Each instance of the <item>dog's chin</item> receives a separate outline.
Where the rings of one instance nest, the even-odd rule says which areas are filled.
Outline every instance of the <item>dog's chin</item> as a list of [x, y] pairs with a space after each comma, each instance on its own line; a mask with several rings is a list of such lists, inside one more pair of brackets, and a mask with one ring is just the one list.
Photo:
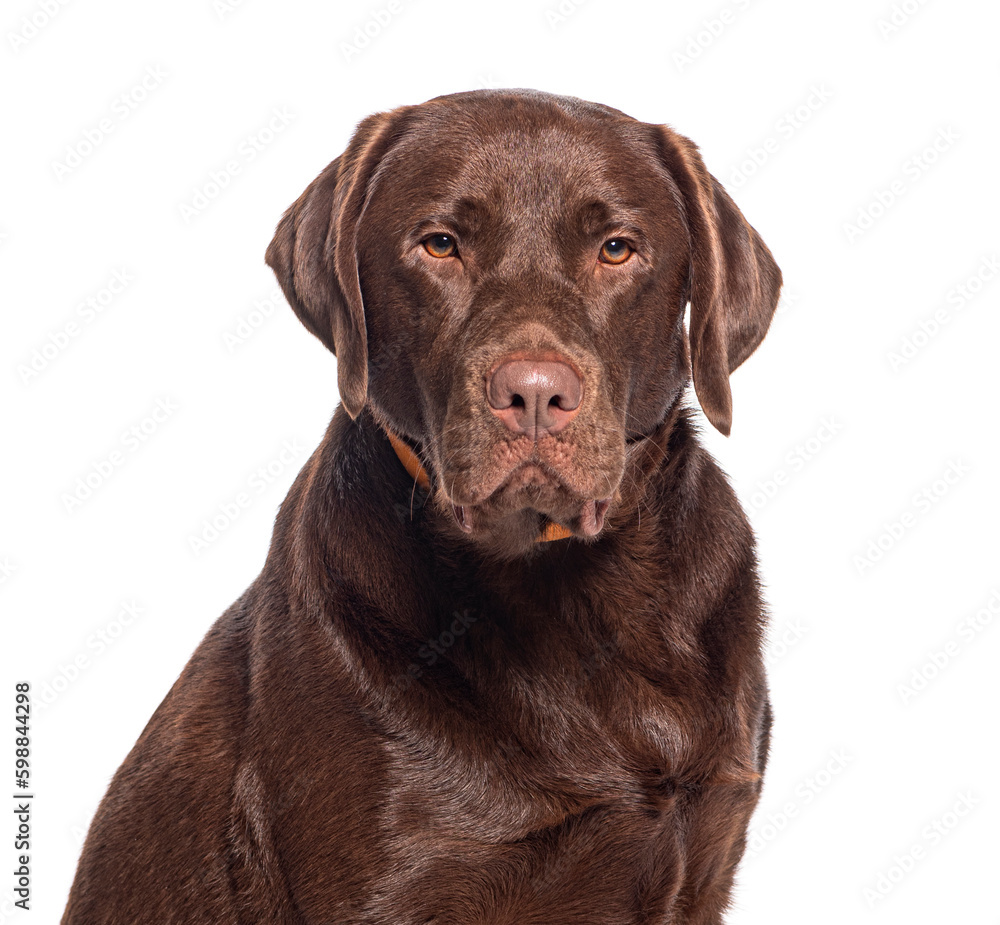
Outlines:
[[515, 558], [539, 552], [546, 544], [569, 536], [587, 541], [595, 541], [604, 530], [607, 514], [613, 498], [584, 498], [565, 487], [559, 479], [535, 466], [528, 465], [517, 469], [505, 483], [488, 497], [477, 503], [462, 503], [462, 499], [442, 499], [443, 515], [450, 516], [452, 528], [470, 541], [503, 558]]

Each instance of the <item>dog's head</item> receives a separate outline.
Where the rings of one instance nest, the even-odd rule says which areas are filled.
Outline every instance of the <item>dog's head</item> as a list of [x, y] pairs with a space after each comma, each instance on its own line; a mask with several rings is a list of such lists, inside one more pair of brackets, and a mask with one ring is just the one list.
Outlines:
[[[767, 330], [779, 296], [780, 273], [769, 251], [701, 160], [695, 145], [666, 126], [641, 123], [605, 106], [535, 92], [504, 90], [456, 94], [369, 117], [360, 124], [346, 151], [327, 167], [285, 214], [266, 255], [299, 319], [337, 355], [341, 399], [352, 417], [367, 405], [379, 422], [415, 445], [430, 475], [435, 502], [472, 539], [512, 551], [529, 547], [547, 519], [584, 538], [599, 535], [622, 478], [628, 446], [657, 428], [693, 373], [696, 394], [711, 423], [728, 435], [731, 421], [730, 373], [754, 351]], [[690, 300], [690, 332], [682, 321]]]

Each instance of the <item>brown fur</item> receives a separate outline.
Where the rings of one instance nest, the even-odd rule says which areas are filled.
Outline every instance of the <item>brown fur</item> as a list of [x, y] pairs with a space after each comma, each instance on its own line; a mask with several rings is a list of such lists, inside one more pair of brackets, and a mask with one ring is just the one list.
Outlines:
[[[264, 572], [210, 631], [113, 780], [89, 832], [62, 925], [202, 923], [440, 923], [720, 923], [764, 770], [770, 719], [761, 655], [763, 616], [751, 531], [725, 477], [699, 444], [681, 396], [690, 377], [711, 423], [728, 433], [732, 414], [728, 376], [761, 342], [775, 308], [781, 276], [769, 252], [684, 137], [599, 105], [527, 91], [479, 91], [373, 116], [282, 218], [267, 255], [295, 312], [337, 356], [342, 406], [281, 507]], [[581, 409], [564, 431], [535, 440], [511, 434], [487, 407], [483, 381], [508, 356], [564, 358], [584, 379]], [[429, 493], [417, 488], [390, 447], [386, 427], [414, 447], [431, 477]], [[618, 267], [597, 261], [602, 242], [617, 235], [633, 242], [636, 253]], [[598, 536], [583, 533], [580, 513], [605, 496], [611, 503]], [[420, 241], [445, 232], [458, 241], [458, 257], [430, 257]], [[575, 536], [547, 544], [534, 541], [547, 520], [569, 527]], [[468, 513], [469, 533], [456, 522], [456, 504]], [[691, 300], [690, 342], [682, 321]]]

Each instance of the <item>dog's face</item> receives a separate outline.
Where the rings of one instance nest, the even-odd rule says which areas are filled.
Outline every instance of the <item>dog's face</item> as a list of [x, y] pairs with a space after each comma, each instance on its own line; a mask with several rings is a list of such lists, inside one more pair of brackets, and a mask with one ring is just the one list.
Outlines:
[[[456, 529], [506, 557], [530, 550], [545, 521], [557, 522], [584, 539], [599, 536], [622, 481], [628, 451], [659, 425], [689, 378], [689, 344], [697, 394], [712, 423], [728, 433], [730, 417], [729, 373], [760, 343], [776, 304], [781, 277], [768, 250], [703, 165], [693, 144], [665, 127], [640, 123], [606, 107], [527, 91], [484, 91], [441, 98], [364, 120], [346, 152], [325, 170], [284, 216], [266, 256], [296, 313], [338, 355], [341, 398], [353, 417], [367, 404], [380, 422], [416, 445], [431, 474], [435, 503]], [[690, 341], [685, 334], [682, 315], [689, 298], [692, 305]]]

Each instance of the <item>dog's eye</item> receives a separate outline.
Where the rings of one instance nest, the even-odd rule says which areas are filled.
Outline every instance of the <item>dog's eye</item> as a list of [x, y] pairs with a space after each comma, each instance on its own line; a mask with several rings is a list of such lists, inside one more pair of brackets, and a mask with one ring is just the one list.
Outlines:
[[610, 239], [603, 244], [599, 256], [599, 260], [604, 263], [615, 265], [625, 263], [633, 253], [633, 248], [625, 241], [621, 239]]
[[438, 258], [445, 258], [457, 255], [457, 244], [452, 236], [445, 234], [435, 234], [430, 236], [423, 241], [423, 245], [426, 251], [432, 256]]

